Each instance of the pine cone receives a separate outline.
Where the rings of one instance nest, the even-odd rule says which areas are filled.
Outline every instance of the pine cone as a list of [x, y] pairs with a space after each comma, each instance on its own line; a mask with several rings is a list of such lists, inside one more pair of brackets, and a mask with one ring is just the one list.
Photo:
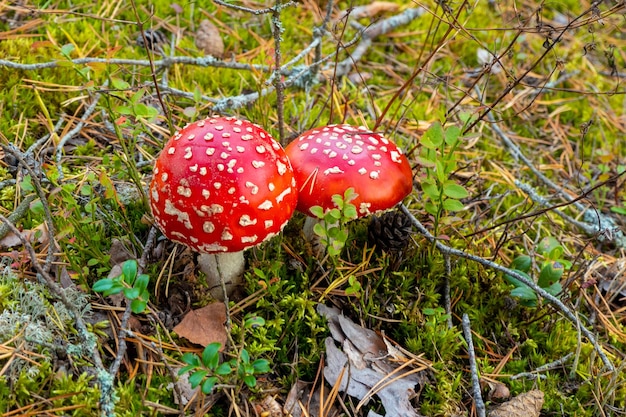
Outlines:
[[412, 231], [412, 227], [411, 220], [400, 210], [386, 212], [379, 216], [372, 216], [368, 229], [368, 234], [369, 242], [384, 251], [389, 252], [395, 252], [403, 250], [408, 244]]

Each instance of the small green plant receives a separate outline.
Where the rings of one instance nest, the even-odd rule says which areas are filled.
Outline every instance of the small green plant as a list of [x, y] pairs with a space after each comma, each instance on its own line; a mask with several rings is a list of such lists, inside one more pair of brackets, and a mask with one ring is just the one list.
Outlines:
[[[536, 281], [538, 285], [551, 295], [556, 295], [562, 291], [560, 280], [565, 270], [571, 268], [571, 263], [562, 258], [564, 251], [563, 246], [553, 237], [544, 237], [537, 247], [537, 253], [543, 260], [539, 269], [539, 273]], [[525, 284], [509, 275], [505, 275], [506, 280], [515, 287], [511, 292], [512, 296], [520, 298], [522, 305], [534, 308], [537, 304], [537, 296], [533, 290]], [[510, 268], [531, 280], [533, 280], [530, 274], [532, 268], [533, 262], [532, 258], [527, 255], [520, 255], [512, 261]]]
[[461, 142], [461, 129], [456, 126], [450, 126], [445, 129], [438, 122], [431, 125], [419, 141], [422, 147], [419, 160], [426, 174], [426, 178], [421, 183], [424, 194], [424, 209], [434, 217], [434, 231], [437, 236], [439, 227], [446, 220], [445, 212], [457, 212], [463, 210], [464, 206], [460, 200], [468, 196], [467, 189], [450, 179], [450, 175], [457, 170], [457, 160], [456, 151]]
[[320, 237], [321, 241], [326, 245], [328, 253], [332, 258], [336, 258], [340, 254], [348, 239], [348, 232], [345, 226], [348, 222], [358, 217], [355, 205], [350, 202], [358, 196], [352, 188], [348, 188], [343, 195], [336, 194], [331, 197], [336, 208], [329, 209], [325, 211], [321, 206], [315, 206], [311, 207], [310, 212], [321, 221], [315, 224], [313, 230], [316, 235]]
[[93, 290], [101, 293], [105, 296], [117, 294], [121, 292], [127, 299], [131, 300], [131, 309], [134, 314], [142, 313], [146, 308], [149, 298], [149, 294], [147, 290], [147, 286], [149, 282], [149, 276], [145, 274], [138, 274], [138, 265], [136, 260], [127, 260], [122, 265], [122, 272], [119, 276], [112, 278], [103, 278], [94, 283]]
[[[257, 383], [256, 376], [270, 371], [269, 361], [265, 359], [252, 360], [248, 351], [243, 347], [238, 356], [228, 361], [221, 361], [220, 350], [222, 344], [215, 342], [206, 346], [201, 356], [190, 352], [184, 354], [182, 360], [186, 365], [178, 371], [180, 375], [190, 372], [189, 381], [193, 389], [200, 386], [203, 393], [208, 394], [213, 390], [218, 383], [226, 383], [241, 382], [250, 388], [254, 388]], [[265, 325], [265, 320], [259, 317], [247, 318], [244, 324], [244, 328], [252, 328]]]

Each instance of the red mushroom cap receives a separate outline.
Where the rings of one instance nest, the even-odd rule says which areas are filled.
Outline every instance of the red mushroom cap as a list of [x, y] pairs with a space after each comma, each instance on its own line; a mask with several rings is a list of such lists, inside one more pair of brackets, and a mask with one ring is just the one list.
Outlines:
[[280, 232], [291, 216], [297, 203], [297, 192], [291, 166], [282, 147], [263, 129], [250, 122], [230, 117], [212, 117], [189, 124], [173, 136], [167, 143], [156, 161], [153, 178], [150, 185], [151, 209], [157, 225], [168, 238], [204, 253], [237, 252], [256, 245]]
[[309, 208], [318, 205], [326, 210], [334, 207], [331, 196], [335, 194], [343, 195], [348, 188], [353, 187], [358, 197], [351, 202], [356, 206], [359, 217], [381, 210], [389, 209], [399, 202], [412, 191], [412, 171], [407, 159], [396, 145], [381, 135], [370, 131], [364, 127], [355, 127], [344, 124], [312, 129], [303, 133], [285, 148], [293, 167], [299, 194], [297, 210], [310, 215]]

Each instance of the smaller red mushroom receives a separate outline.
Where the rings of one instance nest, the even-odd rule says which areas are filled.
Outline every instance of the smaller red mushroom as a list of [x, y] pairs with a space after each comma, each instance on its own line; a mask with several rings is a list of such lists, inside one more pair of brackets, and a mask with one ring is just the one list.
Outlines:
[[312, 230], [313, 219], [310, 210], [311, 206], [320, 206], [325, 210], [334, 208], [332, 196], [336, 194], [343, 195], [348, 188], [353, 188], [357, 196], [352, 202], [357, 208], [358, 218], [375, 212], [391, 208], [404, 199], [412, 190], [412, 170], [406, 157], [396, 145], [381, 134], [373, 132], [364, 127], [355, 127], [345, 124], [311, 129], [303, 133], [288, 145], [285, 149], [293, 167], [299, 196], [297, 209], [309, 216], [304, 230]]
[[[189, 124], [171, 138], [156, 161], [150, 188], [151, 209], [156, 223], [166, 237], [200, 252], [199, 263], [211, 282], [226, 282], [231, 289], [240, 284], [244, 266], [243, 250], [259, 244], [280, 232], [292, 215], [297, 202], [297, 192], [291, 166], [282, 147], [265, 130], [250, 122], [230, 117], [212, 117]], [[214, 294], [220, 295], [221, 289]]]

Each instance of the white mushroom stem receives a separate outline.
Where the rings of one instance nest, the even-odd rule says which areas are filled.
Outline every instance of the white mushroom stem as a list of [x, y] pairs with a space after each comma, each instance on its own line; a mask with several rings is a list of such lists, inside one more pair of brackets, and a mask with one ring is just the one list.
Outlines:
[[245, 264], [243, 251], [238, 252], [205, 254], [198, 255], [198, 263], [199, 269], [207, 276], [207, 282], [211, 295], [216, 299], [223, 301], [231, 296], [237, 287], [243, 287], [243, 275]]

